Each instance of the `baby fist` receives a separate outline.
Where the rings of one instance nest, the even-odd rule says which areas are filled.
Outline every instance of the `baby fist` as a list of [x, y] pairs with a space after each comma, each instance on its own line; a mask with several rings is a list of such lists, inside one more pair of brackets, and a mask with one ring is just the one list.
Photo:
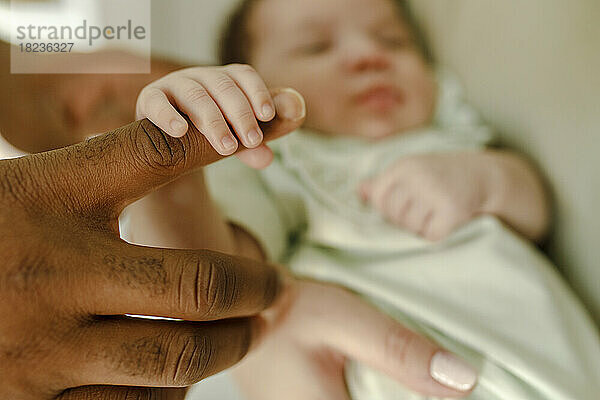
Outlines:
[[478, 162], [477, 152], [466, 153], [432, 154], [409, 156], [398, 161], [381, 174], [362, 183], [359, 188], [359, 193], [362, 199], [370, 204], [388, 221], [432, 241], [437, 241], [446, 237], [456, 229], [481, 213], [487, 200], [486, 180], [482, 173], [485, 166]]

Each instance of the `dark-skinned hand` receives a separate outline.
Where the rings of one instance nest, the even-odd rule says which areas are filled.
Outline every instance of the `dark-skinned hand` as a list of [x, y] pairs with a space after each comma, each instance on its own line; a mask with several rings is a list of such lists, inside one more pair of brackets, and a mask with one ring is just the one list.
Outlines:
[[[238, 362], [261, 337], [263, 321], [255, 315], [271, 305], [281, 290], [282, 275], [274, 266], [210, 251], [170, 250], [131, 245], [119, 239], [118, 216], [126, 205], [185, 173], [222, 158], [190, 123], [190, 131], [181, 138], [170, 137], [147, 120], [141, 120], [76, 145], [48, 152], [0, 162], [0, 353], [0, 398], [13, 400], [154, 399], [182, 399], [186, 387]], [[297, 128], [303, 121], [278, 118], [261, 126], [267, 139], [273, 139]], [[125, 317], [126, 314], [170, 317], [185, 321], [153, 320]], [[292, 98], [286, 104], [301, 109], [299, 98]], [[290, 115], [289, 110], [277, 110], [278, 115]]]

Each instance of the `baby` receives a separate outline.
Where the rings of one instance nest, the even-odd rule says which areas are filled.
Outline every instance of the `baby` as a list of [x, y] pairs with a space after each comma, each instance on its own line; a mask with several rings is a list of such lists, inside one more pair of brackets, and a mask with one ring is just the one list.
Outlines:
[[[229, 232], [229, 251], [250, 247], [245, 232], [257, 246], [245, 255], [268, 258], [285, 264], [297, 275], [339, 284], [357, 292], [402, 323], [430, 337], [478, 367], [481, 379], [469, 399], [592, 399], [598, 391], [600, 356], [597, 334], [585, 312], [548, 263], [524, 238], [541, 241], [548, 228], [549, 208], [541, 178], [524, 159], [507, 151], [485, 149], [493, 138], [461, 96], [460, 87], [448, 73], [435, 66], [405, 3], [385, 0], [246, 0], [238, 7], [223, 35], [221, 56], [224, 67], [194, 68], [176, 72], [145, 88], [138, 101], [138, 117], [147, 117], [172, 136], [181, 137], [189, 130], [184, 113], [220, 154], [229, 155], [245, 147], [237, 156], [254, 170], [231, 158], [206, 169], [206, 183], [225, 220], [221, 230]], [[212, 233], [199, 231], [194, 218], [201, 214], [221, 218], [214, 210], [203, 210], [203, 177], [189, 177], [132, 207], [122, 222], [129, 239], [140, 243], [179, 247], [211, 247]], [[262, 123], [272, 120], [278, 107], [273, 87], [293, 87], [305, 97], [305, 128], [272, 142], [270, 148], [263, 143]], [[418, 399], [425, 398], [361, 364], [349, 362], [346, 367], [347, 386], [354, 399]], [[263, 398], [271, 398], [260, 371], [250, 360], [238, 370], [243, 387]]]

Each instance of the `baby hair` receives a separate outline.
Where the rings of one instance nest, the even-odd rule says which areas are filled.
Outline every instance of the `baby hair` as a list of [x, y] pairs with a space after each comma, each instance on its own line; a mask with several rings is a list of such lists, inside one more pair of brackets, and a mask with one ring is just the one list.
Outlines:
[[[218, 55], [220, 64], [224, 65], [228, 64], [237, 63], [250, 64], [253, 46], [251, 33], [249, 27], [251, 14], [254, 8], [261, 0], [242, 0], [230, 15], [223, 27], [218, 48], [220, 53]], [[417, 45], [426, 61], [431, 64], [433, 59], [423, 33], [416, 21], [409, 4], [406, 0], [388, 0], [397, 5], [400, 15], [409, 26], [414, 36]]]

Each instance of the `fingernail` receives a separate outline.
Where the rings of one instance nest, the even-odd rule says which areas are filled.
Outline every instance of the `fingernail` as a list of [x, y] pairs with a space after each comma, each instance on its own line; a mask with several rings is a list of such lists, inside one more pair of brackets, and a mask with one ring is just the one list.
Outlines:
[[306, 106], [303, 98], [296, 90], [289, 88], [285, 88], [280, 90], [278, 94], [275, 95], [273, 99], [278, 113], [284, 118], [289, 120], [296, 121], [305, 117], [306, 113]]
[[269, 120], [273, 118], [275, 113], [275, 111], [272, 106], [268, 103], [267, 103], [263, 105], [262, 110], [262, 117], [265, 119]]
[[256, 129], [254, 129], [247, 133], [247, 139], [250, 145], [252, 146], [256, 146], [261, 143], [262, 139], [262, 134]]
[[183, 136], [186, 132], [186, 128], [184, 123], [178, 120], [172, 120], [170, 124], [171, 130], [176, 133], [177, 133], [178, 136]]
[[232, 151], [236, 148], [237, 144], [231, 137], [227, 136], [226, 136], [222, 138], [221, 143], [224, 151], [228, 153]]
[[433, 357], [430, 364], [430, 373], [433, 379], [445, 386], [460, 391], [467, 391], [473, 388], [477, 380], [477, 374], [475, 370], [465, 362], [452, 354], [445, 351], [438, 351]]

